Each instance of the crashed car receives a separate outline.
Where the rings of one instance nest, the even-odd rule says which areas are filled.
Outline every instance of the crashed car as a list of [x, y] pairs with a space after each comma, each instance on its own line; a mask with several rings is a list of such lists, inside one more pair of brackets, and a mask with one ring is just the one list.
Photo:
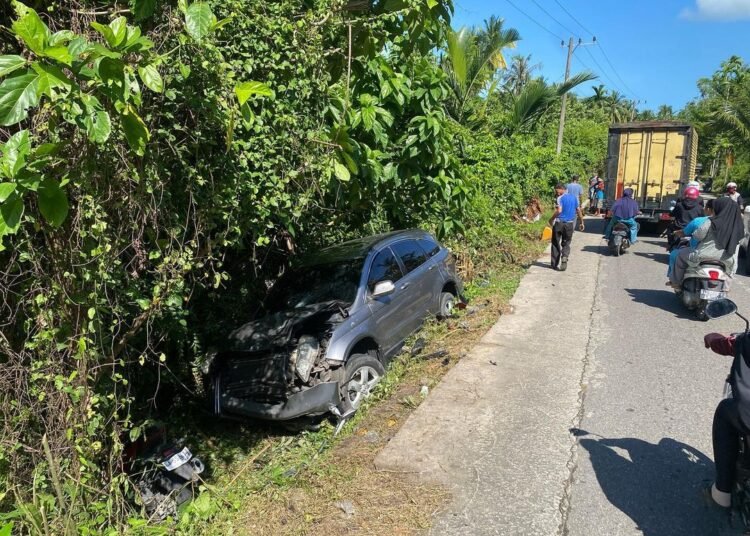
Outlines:
[[428, 315], [449, 316], [461, 297], [463, 289], [452, 254], [429, 234], [420, 230], [409, 230], [362, 238], [319, 251], [315, 256], [283, 275], [272, 288], [265, 303], [265, 316], [241, 326], [230, 334], [224, 347], [207, 356], [204, 366], [213, 412], [220, 416], [282, 421], [331, 413], [341, 417], [353, 414], [379, 381], [390, 358], [400, 350], [405, 339], [420, 327]]

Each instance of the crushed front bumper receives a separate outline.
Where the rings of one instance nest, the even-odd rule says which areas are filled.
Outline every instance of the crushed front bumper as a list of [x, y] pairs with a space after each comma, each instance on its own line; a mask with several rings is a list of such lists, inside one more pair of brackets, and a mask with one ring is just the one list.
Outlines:
[[283, 421], [305, 416], [311, 416], [324, 414], [340, 404], [339, 382], [330, 382], [322, 383], [288, 397], [285, 401], [272, 404], [259, 402], [247, 399], [233, 397], [223, 393], [218, 376], [214, 388], [214, 412], [220, 415], [226, 414], [264, 420]]

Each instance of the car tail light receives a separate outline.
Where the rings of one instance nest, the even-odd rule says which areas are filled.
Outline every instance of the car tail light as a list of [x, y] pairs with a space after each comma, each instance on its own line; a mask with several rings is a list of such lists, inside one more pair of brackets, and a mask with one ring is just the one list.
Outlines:
[[708, 270], [708, 273], [711, 280], [718, 280], [720, 275], [720, 272], [716, 270]]

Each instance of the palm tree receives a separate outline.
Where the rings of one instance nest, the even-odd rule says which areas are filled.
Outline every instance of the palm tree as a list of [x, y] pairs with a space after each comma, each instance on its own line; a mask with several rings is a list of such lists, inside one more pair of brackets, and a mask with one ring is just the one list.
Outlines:
[[674, 112], [672, 106], [666, 105], [661, 105], [657, 111], [657, 119], [662, 120], [669, 120], [674, 118]]
[[526, 130], [557, 102], [559, 98], [581, 84], [596, 79], [595, 74], [584, 72], [573, 76], [565, 83], [548, 85], [543, 79], [537, 79], [529, 82], [519, 95], [512, 97], [512, 105], [511, 116], [506, 133], [511, 134]]
[[607, 90], [603, 84], [601, 84], [592, 87], [594, 94], [586, 99], [589, 102], [599, 106], [603, 105], [605, 103], [607, 96]]
[[504, 20], [493, 17], [486, 21], [484, 29], [470, 28], [462, 28], [457, 31], [449, 30], [447, 37], [447, 47], [439, 63], [447, 75], [452, 94], [446, 105], [447, 112], [456, 122], [463, 123], [466, 118], [470, 100], [489, 88], [498, 70], [507, 66], [502, 50], [514, 47], [520, 37], [516, 29], [503, 29]]
[[525, 56], [516, 55], [512, 57], [512, 61], [503, 79], [504, 88], [515, 96], [519, 95], [522, 90], [530, 81], [534, 72], [542, 67], [540, 63], [531, 65], [531, 55]]
[[625, 121], [630, 117], [631, 109], [629, 102], [625, 99], [624, 95], [613, 89], [606, 98], [605, 103], [610, 115], [610, 120], [616, 123]]

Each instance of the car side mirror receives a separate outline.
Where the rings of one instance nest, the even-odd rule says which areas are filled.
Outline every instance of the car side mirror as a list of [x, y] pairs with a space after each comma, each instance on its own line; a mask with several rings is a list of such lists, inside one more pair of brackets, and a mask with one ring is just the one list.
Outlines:
[[717, 299], [719, 300], [712, 301], [707, 304], [705, 309], [705, 313], [708, 318], [713, 319], [723, 317], [737, 312], [737, 307], [735, 303], [728, 299]]
[[389, 280], [384, 280], [386, 281], [381, 281], [375, 284], [372, 293], [372, 297], [376, 298], [389, 295], [395, 291], [395, 286], [393, 282]]

